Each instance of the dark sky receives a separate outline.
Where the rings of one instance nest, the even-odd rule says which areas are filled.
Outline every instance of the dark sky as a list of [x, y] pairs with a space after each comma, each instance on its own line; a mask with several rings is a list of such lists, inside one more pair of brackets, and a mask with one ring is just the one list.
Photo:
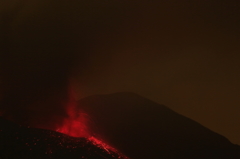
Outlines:
[[[240, 57], [239, 53], [240, 49], [240, 2], [237, 0], [166, 0], [140, 1], [134, 0], [130, 2], [120, 1], [124, 5], [117, 8], [119, 2], [110, 5], [106, 0], [96, 5], [93, 9], [88, 12], [83, 12], [79, 6], [81, 2], [71, 1], [21, 1], [25, 3], [20, 3], [16, 0], [9, 0], [6, 4], [2, 5], [1, 11], [5, 12], [6, 10], [15, 11], [18, 5], [20, 10], [13, 13], [17, 15], [13, 24], [16, 28], [23, 23], [28, 23], [30, 19], [44, 17], [41, 19], [35, 19], [36, 24], [53, 23], [60, 17], [62, 18], [61, 23], [64, 36], [69, 34], [69, 43], [78, 42], [74, 34], [80, 34], [82, 25], [79, 21], [80, 15], [85, 14], [85, 19], [93, 19], [88, 23], [95, 27], [87, 30], [94, 32], [94, 43], [91, 48], [91, 54], [88, 66], [84, 67], [84, 73], [76, 73], [75, 84], [80, 98], [94, 94], [110, 93], [122, 91], [129, 91], [137, 93], [159, 103], [167, 106], [178, 112], [227, 137], [234, 143], [240, 144], [240, 106], [240, 100], [239, 96], [240, 92]], [[94, 22], [99, 20], [100, 14], [103, 18], [100, 24]], [[50, 34], [57, 37], [59, 32], [53, 33]], [[49, 18], [47, 22], [41, 22], [45, 18]], [[75, 48], [80, 51], [81, 48]]]
[[[207, 127], [229, 138], [232, 142], [240, 144], [240, 114], [240, 100], [239, 96], [240, 92], [240, 53], [240, 29], [240, 9], [239, 1], [215, 1], [195, 0], [193, 1], [164, 1], [135, 3], [132, 12], [134, 18], [129, 19], [123, 27], [127, 30], [122, 31], [121, 43], [113, 48], [103, 48], [109, 52], [104, 54], [104, 53], [93, 60], [92, 68], [88, 70], [85, 77], [79, 76], [79, 81], [82, 81], [78, 85], [79, 92], [85, 91], [87, 95], [99, 93], [110, 93], [120, 91], [131, 91], [139, 94], [171, 108], [177, 112], [197, 121]], [[107, 59], [105, 54], [110, 55]]]

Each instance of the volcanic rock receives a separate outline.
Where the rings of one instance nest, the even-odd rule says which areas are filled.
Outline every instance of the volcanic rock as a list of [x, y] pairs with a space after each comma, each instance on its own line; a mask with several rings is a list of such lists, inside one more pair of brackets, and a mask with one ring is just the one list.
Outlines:
[[124, 159], [126, 158], [119, 153], [109, 149], [107, 149], [90, 138], [79, 138], [71, 137], [67, 135], [60, 133], [54, 131], [34, 128], [24, 127], [4, 119], [0, 117], [0, 159]]

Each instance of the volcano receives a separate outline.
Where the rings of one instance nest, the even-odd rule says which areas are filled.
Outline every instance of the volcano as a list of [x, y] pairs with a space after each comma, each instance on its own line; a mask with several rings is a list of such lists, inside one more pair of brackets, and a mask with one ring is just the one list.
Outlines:
[[131, 158], [136, 159], [161, 159], [159, 158], [168, 159], [240, 159], [240, 146], [233, 144], [226, 138], [220, 134], [216, 133], [196, 122], [175, 112], [167, 107], [159, 104], [133, 93], [124, 92], [122, 93], [117, 93], [105, 95], [96, 95], [83, 99], [79, 101], [79, 107], [89, 114], [90, 114], [92, 123], [92, 129], [106, 141]]
[[82, 158], [87, 159], [126, 159], [129, 157], [133, 159], [227, 159], [240, 159], [240, 146], [231, 143], [228, 139], [221, 135], [212, 131], [198, 123], [177, 113], [165, 106], [159, 104], [133, 93], [124, 92], [106, 95], [95, 95], [82, 99], [78, 102], [77, 109], [84, 111], [90, 117], [88, 126], [90, 131], [94, 133], [92, 137], [74, 137], [56, 131], [22, 126], [13, 122], [0, 117], [0, 159], [78, 159]]
[[125, 157], [116, 151], [111, 149], [106, 148], [104, 144], [95, 138], [82, 138], [72, 137], [55, 131], [49, 130], [26, 127], [19, 125], [7, 120], [0, 118], [0, 159], [117, 159], [125, 159]]

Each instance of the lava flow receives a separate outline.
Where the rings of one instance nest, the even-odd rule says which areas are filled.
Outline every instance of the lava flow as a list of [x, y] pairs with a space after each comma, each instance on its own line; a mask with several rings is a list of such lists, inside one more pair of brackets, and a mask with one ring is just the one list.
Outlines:
[[118, 154], [126, 159], [128, 158], [126, 157], [120, 153], [114, 148], [110, 146], [100, 139], [93, 136], [94, 133], [90, 131], [88, 127], [89, 115], [83, 111], [78, 109], [77, 107], [77, 103], [74, 99], [74, 94], [71, 90], [70, 93], [70, 101], [67, 106], [66, 109], [68, 117], [64, 119], [62, 125], [56, 131], [70, 136], [79, 138], [82, 137], [86, 138], [96, 146], [102, 149], [103, 149], [110, 154], [113, 152]]

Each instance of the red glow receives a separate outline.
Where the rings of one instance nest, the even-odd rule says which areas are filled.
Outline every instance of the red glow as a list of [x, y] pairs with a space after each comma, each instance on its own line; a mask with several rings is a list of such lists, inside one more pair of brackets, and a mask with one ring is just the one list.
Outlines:
[[66, 134], [70, 136], [77, 137], [89, 137], [90, 135], [90, 133], [87, 126], [88, 115], [86, 113], [82, 112], [79, 112], [81, 111], [77, 109], [77, 105], [76, 101], [74, 97], [75, 95], [73, 91], [71, 89], [69, 92], [69, 102], [66, 108], [66, 109], [68, 116], [68, 117], [64, 119], [62, 124], [56, 131]]
[[[55, 131], [74, 137], [83, 137], [87, 138], [95, 145], [103, 149], [109, 153], [114, 152], [120, 155], [121, 156], [123, 156], [123, 155], [118, 152], [118, 151], [101, 140], [96, 138], [97, 137], [92, 136], [92, 133], [89, 131], [88, 126], [88, 119], [89, 119], [87, 114], [78, 109], [77, 108], [77, 104], [74, 99], [73, 96], [72, 92], [71, 94], [70, 101], [66, 109], [68, 116], [69, 117], [65, 118], [63, 122], [61, 127], [60, 127]], [[128, 158], [124, 156], [124, 157], [126, 159]]]
[[68, 135], [70, 136], [77, 137], [89, 137], [90, 135], [90, 134], [87, 128], [87, 114], [78, 112], [74, 106], [70, 106], [67, 108], [68, 118], [65, 118], [61, 127], [57, 129], [57, 131]]
[[117, 152], [117, 150], [112, 147], [108, 145], [102, 141], [92, 136], [93, 137], [89, 137], [88, 139], [93, 142], [96, 146], [101, 147], [101, 148], [106, 150], [106, 151], [110, 153], [109, 150], [114, 151], [112, 152]]
[[78, 112], [80, 111], [76, 109], [76, 103], [75, 105], [73, 101], [71, 105], [70, 103], [67, 108], [68, 118], [64, 119], [63, 123], [61, 127], [57, 129], [57, 131], [74, 137], [85, 137], [89, 139], [93, 144], [105, 150], [110, 153], [110, 151], [117, 152], [117, 150], [103, 142], [104, 141], [100, 140], [93, 136], [91, 136], [91, 134], [88, 129], [87, 126], [88, 115], [85, 113]]

